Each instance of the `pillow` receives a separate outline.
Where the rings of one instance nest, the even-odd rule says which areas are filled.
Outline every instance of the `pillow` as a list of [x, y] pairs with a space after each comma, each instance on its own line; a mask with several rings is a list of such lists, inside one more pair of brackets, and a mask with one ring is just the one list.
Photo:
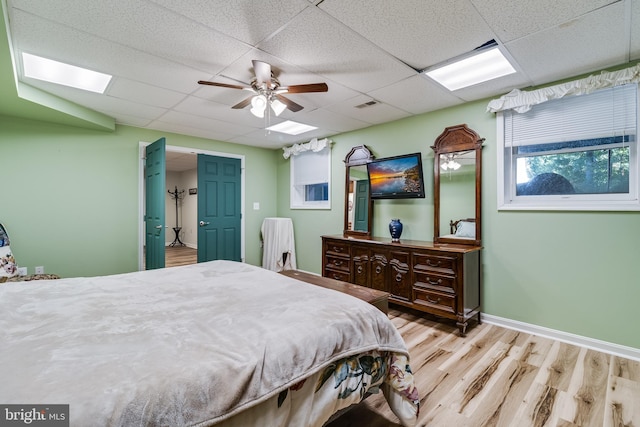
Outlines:
[[13, 277], [13, 276], [17, 275], [17, 266], [9, 245], [9, 240], [8, 235], [1, 223], [0, 226], [0, 279], [3, 278]]
[[455, 236], [461, 238], [475, 238], [475, 222], [462, 221], [458, 223], [456, 230]]

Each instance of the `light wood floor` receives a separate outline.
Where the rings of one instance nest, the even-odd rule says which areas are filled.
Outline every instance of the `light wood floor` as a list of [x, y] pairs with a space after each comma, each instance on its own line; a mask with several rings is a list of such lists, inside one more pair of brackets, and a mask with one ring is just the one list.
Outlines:
[[[418, 426], [449, 427], [478, 426], [551, 427], [572, 427], [581, 426], [604, 427], [616, 426], [625, 427], [640, 427], [640, 362], [625, 359], [596, 351], [487, 324], [471, 327], [466, 338], [459, 337], [456, 326], [431, 321], [418, 314], [391, 309], [390, 317], [406, 341], [411, 357], [411, 364], [421, 399], [420, 413]], [[374, 427], [401, 426], [380, 393], [371, 397], [326, 427]]]
[[165, 266], [168, 267], [184, 265], [193, 264], [197, 263], [197, 249], [190, 248], [185, 246], [183, 247], [173, 247], [169, 246], [165, 248]]

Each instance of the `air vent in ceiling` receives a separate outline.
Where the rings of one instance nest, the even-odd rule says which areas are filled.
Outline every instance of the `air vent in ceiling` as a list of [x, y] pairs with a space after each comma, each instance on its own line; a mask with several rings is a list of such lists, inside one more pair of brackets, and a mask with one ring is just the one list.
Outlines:
[[372, 106], [377, 104], [380, 102], [373, 100], [366, 102], [355, 106], [355, 108], [361, 109], [364, 108]]

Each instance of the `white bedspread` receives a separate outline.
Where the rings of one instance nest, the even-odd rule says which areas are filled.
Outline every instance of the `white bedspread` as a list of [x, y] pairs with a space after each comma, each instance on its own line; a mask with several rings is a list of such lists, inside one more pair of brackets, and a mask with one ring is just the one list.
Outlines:
[[126, 425], [169, 425], [212, 424], [269, 398], [322, 368], [328, 361], [371, 350], [383, 350], [407, 354], [402, 338], [383, 313], [372, 306], [349, 296], [308, 284], [250, 265], [226, 261], [215, 261], [196, 265], [102, 277], [65, 279], [53, 281], [8, 283], [0, 286], [0, 403], [70, 404], [71, 426]]

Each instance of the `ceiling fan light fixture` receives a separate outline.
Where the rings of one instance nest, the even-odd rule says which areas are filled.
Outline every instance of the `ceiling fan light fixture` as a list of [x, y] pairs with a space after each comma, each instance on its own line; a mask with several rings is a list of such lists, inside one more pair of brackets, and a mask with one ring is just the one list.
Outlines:
[[259, 118], [263, 118], [264, 114], [267, 104], [267, 98], [263, 95], [256, 95], [251, 101], [252, 108], [250, 110], [253, 115]]
[[276, 116], [278, 116], [286, 109], [286, 105], [277, 99], [273, 99], [270, 104], [271, 107]]

